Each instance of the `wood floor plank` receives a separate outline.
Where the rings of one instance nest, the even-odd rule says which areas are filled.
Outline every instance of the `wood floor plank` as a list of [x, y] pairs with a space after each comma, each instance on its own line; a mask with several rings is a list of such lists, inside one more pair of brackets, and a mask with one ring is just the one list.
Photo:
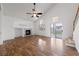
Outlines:
[[0, 46], [0, 55], [3, 56], [1, 55], [6, 56], [79, 56], [79, 55], [76, 50], [76, 49], [71, 47], [65, 46], [64, 41], [61, 39], [57, 39], [45, 37], [44, 36], [32, 35], [34, 36], [29, 36], [16, 38], [12, 40], [5, 41], [3, 45]]

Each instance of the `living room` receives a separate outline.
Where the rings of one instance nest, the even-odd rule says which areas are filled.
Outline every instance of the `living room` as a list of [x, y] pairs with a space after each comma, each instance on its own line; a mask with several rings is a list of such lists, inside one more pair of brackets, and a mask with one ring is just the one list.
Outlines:
[[[79, 49], [75, 46], [74, 47], [69, 45], [70, 46], [64, 45], [65, 43], [65, 41], [63, 40], [73, 38], [73, 25], [75, 17], [77, 13], [78, 8], [78, 4], [72, 3], [73, 4], [68, 3], [66, 4], [62, 3], [64, 4], [52, 3], [1, 3], [0, 6], [0, 46], [1, 44], [0, 49], [0, 51], [1, 53], [0, 55], [39, 55], [43, 56], [41, 55], [45, 55], [49, 56], [48, 55], [52, 56], [53, 54], [53, 56], [58, 55], [58, 56], [61, 55], [79, 55], [78, 52]], [[59, 30], [59, 33], [55, 31], [57, 27], [56, 26], [61, 29], [61, 33]], [[75, 43], [74, 41], [75, 45], [76, 45], [76, 41], [74, 39]], [[2, 53], [1, 51], [5, 51], [3, 52]], [[33, 15], [36, 14], [36, 16]], [[18, 52], [15, 51], [17, 50]], [[36, 54], [35, 52], [36, 50]], [[34, 50], [31, 50], [32, 49]]]

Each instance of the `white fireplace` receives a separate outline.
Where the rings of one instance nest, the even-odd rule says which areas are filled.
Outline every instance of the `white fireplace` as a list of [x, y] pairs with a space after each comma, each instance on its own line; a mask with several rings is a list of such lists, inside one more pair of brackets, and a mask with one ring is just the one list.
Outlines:
[[20, 36], [24, 37], [27, 36], [32, 35], [32, 30], [33, 28], [31, 27], [33, 26], [28, 23], [23, 24], [25, 23], [20, 24], [22, 23], [15, 23], [14, 26], [14, 37], [18, 37]]
[[32, 30], [31, 28], [30, 28], [15, 28], [14, 32], [15, 30], [15, 37], [18, 37], [23, 36], [21, 37], [30, 36], [32, 33], [31, 34]]

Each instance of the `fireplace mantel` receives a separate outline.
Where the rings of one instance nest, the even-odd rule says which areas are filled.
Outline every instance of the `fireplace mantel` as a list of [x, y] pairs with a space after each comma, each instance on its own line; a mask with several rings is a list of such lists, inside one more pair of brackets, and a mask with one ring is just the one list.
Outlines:
[[[30, 30], [32, 33], [32, 26], [31, 26], [28, 24], [14, 24], [14, 34], [16, 34], [15, 30], [19, 31], [18, 30], [19, 28], [22, 32], [22, 37], [23, 37], [27, 36], [24, 34], [26, 34], [25, 32], [26, 30]], [[16, 35], [15, 36], [16, 38]]]
[[[17, 30], [17, 32], [15, 32], [15, 35], [18, 31], [18, 29], [22, 30], [21, 31], [22, 36], [21, 34], [21, 36], [23, 37], [28, 36], [26, 34], [26, 30], [30, 30], [32, 33], [32, 28], [15, 28], [15, 30]], [[31, 35], [31, 34], [30, 33], [30, 35]], [[16, 35], [15, 36], [16, 38]]]

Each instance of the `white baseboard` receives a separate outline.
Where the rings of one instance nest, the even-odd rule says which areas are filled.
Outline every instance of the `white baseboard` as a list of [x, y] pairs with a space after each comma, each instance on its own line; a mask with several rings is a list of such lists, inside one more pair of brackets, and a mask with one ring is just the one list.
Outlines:
[[2, 43], [4, 42], [0, 42], [0, 45], [4, 44]]
[[69, 44], [65, 44], [66, 46], [75, 47], [75, 45]]

